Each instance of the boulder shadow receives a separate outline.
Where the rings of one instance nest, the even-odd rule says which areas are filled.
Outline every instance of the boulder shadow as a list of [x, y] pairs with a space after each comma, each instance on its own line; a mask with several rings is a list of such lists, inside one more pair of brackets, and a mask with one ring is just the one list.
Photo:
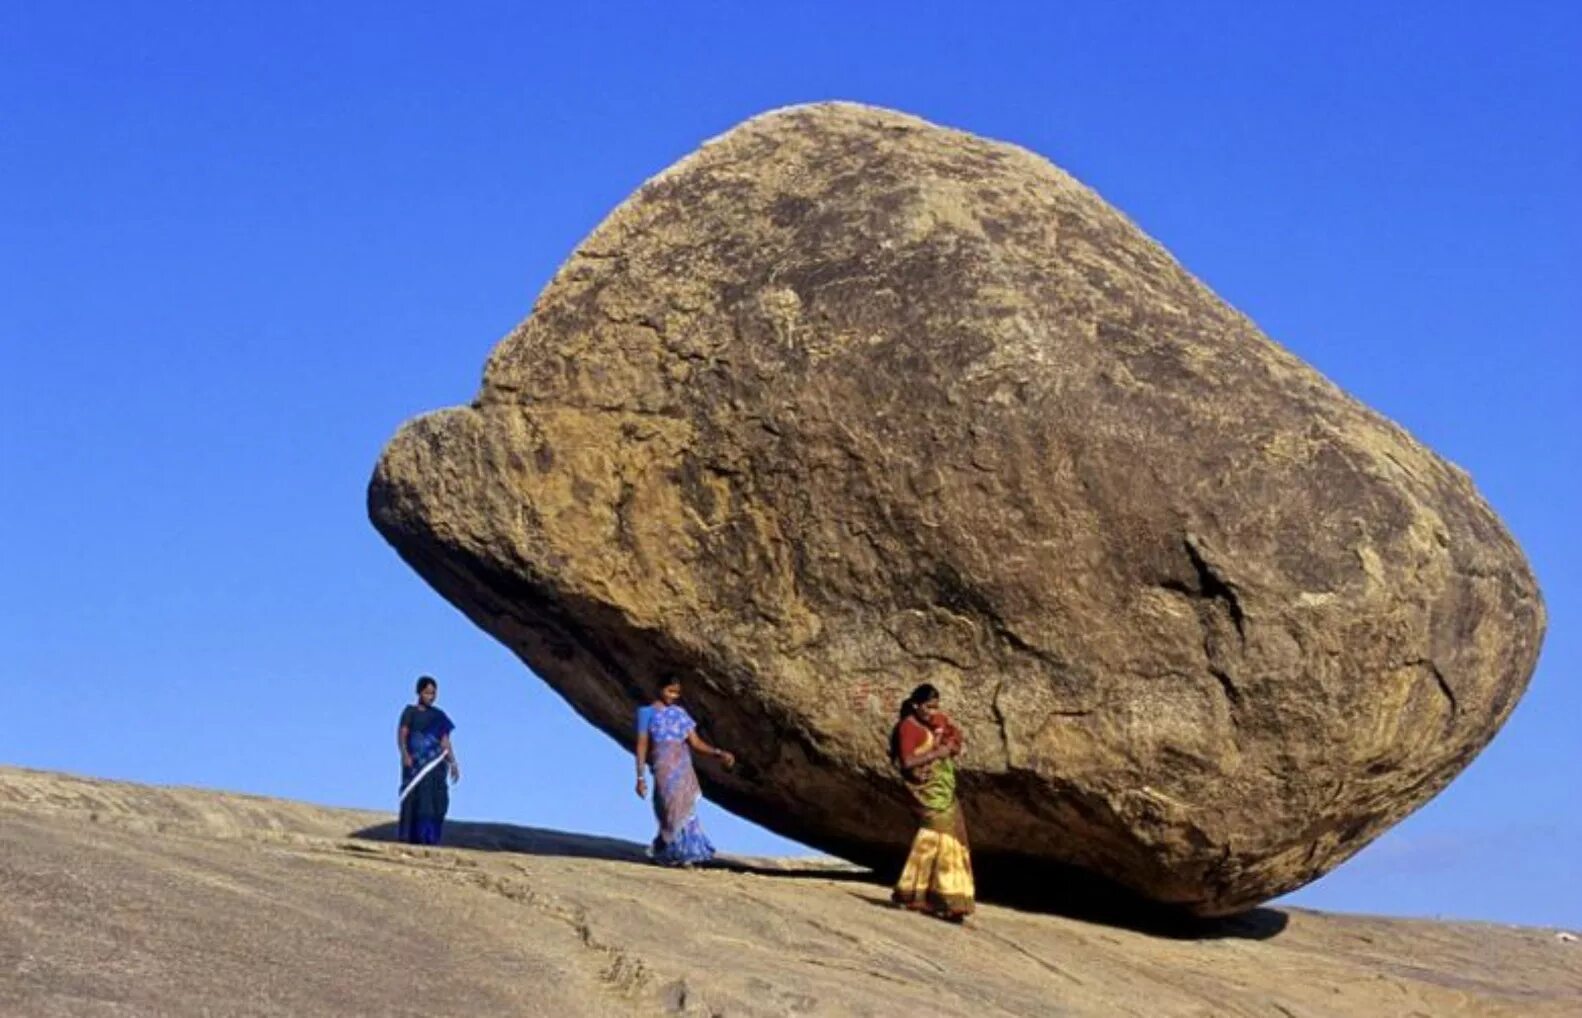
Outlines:
[[1145, 898], [1105, 878], [1077, 867], [992, 860], [979, 864], [979, 900], [1022, 911], [1048, 914], [1174, 940], [1268, 939], [1281, 934], [1291, 919], [1283, 910], [1260, 906], [1226, 916], [1208, 917], [1196, 915], [1181, 906], [1166, 905]]
[[[1093, 910], [1065, 909], [1028, 909], [1025, 902], [1000, 898], [978, 898], [982, 903], [1053, 917], [1067, 918], [1097, 926], [1107, 926], [1168, 940], [1267, 940], [1284, 930], [1292, 918], [1279, 909], [1252, 909], [1225, 917], [1205, 918], [1150, 903], [1150, 909], [1133, 912], [1118, 912], [1114, 908]], [[890, 901], [888, 894], [880, 899], [848, 891], [850, 895], [874, 907], [901, 915], [914, 915]]]
[[[1056, 916], [1172, 940], [1203, 941], [1222, 939], [1241, 939], [1262, 940], [1271, 938], [1284, 929], [1289, 920], [1288, 915], [1280, 910], [1259, 907], [1237, 915], [1211, 919], [1181, 914], [1158, 916], [1142, 920], [1132, 915], [1118, 917], [1112, 913], [1082, 914], [1060, 910], [1035, 910], [1040, 914]], [[846, 892], [868, 905], [904, 916], [918, 916], [922, 914], [909, 911], [891, 902], [887, 897], [875, 897], [855, 892]], [[1006, 902], [982, 899], [986, 903], [996, 904], [1019, 911], [1031, 911]]]

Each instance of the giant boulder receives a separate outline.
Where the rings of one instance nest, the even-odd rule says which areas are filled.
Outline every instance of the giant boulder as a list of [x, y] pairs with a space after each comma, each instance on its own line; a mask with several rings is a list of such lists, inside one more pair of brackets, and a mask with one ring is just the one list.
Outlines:
[[646, 183], [586, 239], [490, 359], [475, 403], [410, 421], [387, 446], [369, 488], [371, 519], [402, 556], [443, 595], [514, 651], [594, 725], [629, 745], [632, 710], [664, 672], [680, 672], [707, 736], [739, 753], [737, 770], [701, 767], [710, 798], [771, 829], [861, 863], [895, 863], [913, 832], [885, 747], [895, 705], [916, 682], [936, 683], [968, 735], [963, 792], [979, 871], [1055, 881], [1079, 866], [1151, 898], [1210, 914], [1232, 911], [1304, 884], [1334, 866], [1441, 789], [1493, 736], [1531, 676], [1545, 623], [1540, 596], [1522, 554], [1466, 476], [1265, 337], [1094, 193], [1036, 154], [878, 109], [833, 103], [787, 109], [747, 121]]

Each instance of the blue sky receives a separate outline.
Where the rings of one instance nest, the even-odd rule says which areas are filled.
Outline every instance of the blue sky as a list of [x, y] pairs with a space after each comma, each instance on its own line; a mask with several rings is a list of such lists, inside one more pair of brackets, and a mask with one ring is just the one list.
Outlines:
[[[382, 444], [406, 417], [471, 398], [485, 357], [579, 239], [643, 179], [752, 113], [832, 97], [885, 105], [1035, 149], [1093, 186], [1274, 337], [1470, 473], [1529, 554], [1549, 602], [1550, 632], [1533, 686], [1496, 742], [1442, 795], [1338, 871], [1288, 900], [1309, 907], [1582, 926], [1577, 776], [1582, 770], [1582, 569], [1576, 536], [1582, 381], [1582, 4], [1344, 4], [602, 4], [594, 14], [528, 4], [82, 3], [9, 4], [0, 16], [0, 656], [11, 713], [0, 762], [371, 807], [388, 806], [396, 777], [392, 725], [417, 672], [439, 675], [466, 772], [455, 814], [646, 838], [651, 819], [630, 791], [630, 760], [409, 572], [365, 521], [363, 489]], [[787, 851], [787, 843], [716, 811], [706, 818], [720, 844], [742, 851]]]

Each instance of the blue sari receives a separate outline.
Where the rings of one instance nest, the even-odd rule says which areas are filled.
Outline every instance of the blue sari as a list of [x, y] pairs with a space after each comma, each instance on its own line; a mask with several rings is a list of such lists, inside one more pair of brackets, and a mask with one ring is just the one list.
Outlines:
[[443, 739], [454, 729], [454, 725], [443, 711], [436, 707], [421, 708], [410, 704], [403, 712], [399, 725], [407, 729], [406, 750], [413, 764], [402, 768], [400, 789], [402, 793], [398, 825], [398, 840], [408, 843], [434, 845], [440, 842], [449, 800]]
[[687, 737], [697, 725], [684, 708], [673, 705], [664, 707], [641, 707], [637, 713], [637, 733], [649, 736], [649, 762], [654, 778], [653, 805], [659, 829], [651, 848], [653, 860], [664, 865], [686, 866], [709, 860], [715, 855], [715, 849], [703, 831], [695, 810], [702, 793], [693, 766]]

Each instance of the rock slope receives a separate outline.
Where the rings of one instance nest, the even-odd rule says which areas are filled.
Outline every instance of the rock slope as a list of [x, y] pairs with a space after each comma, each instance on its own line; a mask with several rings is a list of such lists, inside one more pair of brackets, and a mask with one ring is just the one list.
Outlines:
[[975, 928], [959, 929], [885, 907], [886, 889], [852, 873], [761, 861], [729, 870], [676, 872], [640, 864], [636, 845], [497, 825], [456, 825], [458, 840], [477, 848], [416, 849], [352, 836], [388, 828], [390, 816], [221, 793], [147, 787], [0, 767], [0, 1014], [47, 1018], [106, 1016], [305, 1018], [367, 1014], [406, 1018], [641, 1016], [1030, 1016], [1301, 1016], [1574, 1016], [1582, 1002], [1582, 950], [1546, 930], [1267, 910], [1164, 935], [991, 906], [983, 907]]

